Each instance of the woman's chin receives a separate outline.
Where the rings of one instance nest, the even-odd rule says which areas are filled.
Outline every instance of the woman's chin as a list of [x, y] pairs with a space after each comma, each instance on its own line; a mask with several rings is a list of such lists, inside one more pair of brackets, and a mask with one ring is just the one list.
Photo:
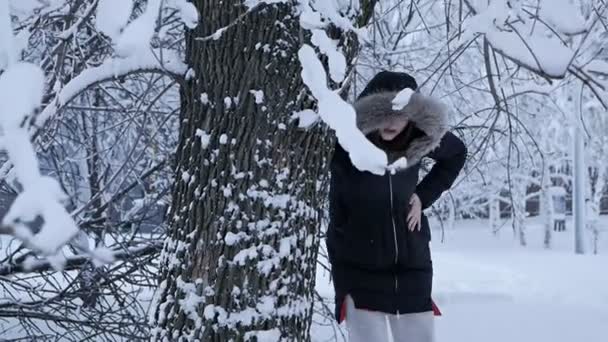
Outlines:
[[390, 133], [383, 133], [380, 135], [383, 140], [388, 141], [392, 141], [397, 135], [398, 134]]

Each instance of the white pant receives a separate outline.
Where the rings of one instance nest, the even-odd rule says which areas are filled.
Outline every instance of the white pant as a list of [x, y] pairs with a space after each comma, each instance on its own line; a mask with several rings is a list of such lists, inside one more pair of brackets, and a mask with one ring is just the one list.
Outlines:
[[[434, 316], [432, 311], [428, 312], [396, 315], [388, 314], [380, 312], [363, 310], [355, 308], [354, 303], [351, 297], [347, 295], [346, 300], [346, 323], [349, 335], [349, 342], [387, 342], [391, 341], [398, 342], [434, 342]], [[392, 339], [388, 336], [392, 335]]]

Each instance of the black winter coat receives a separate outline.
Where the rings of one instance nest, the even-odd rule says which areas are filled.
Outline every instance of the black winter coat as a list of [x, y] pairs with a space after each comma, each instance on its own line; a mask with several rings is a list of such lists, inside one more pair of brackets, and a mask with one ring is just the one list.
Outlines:
[[[331, 164], [330, 207], [330, 222], [327, 235], [327, 244], [336, 295], [336, 316], [337, 320], [345, 295], [351, 295], [356, 307], [393, 314], [432, 311], [431, 295], [433, 271], [429, 243], [432, 237], [427, 217], [422, 215], [421, 230], [412, 232], [407, 229], [407, 215], [409, 211], [409, 200], [414, 193], [418, 194], [424, 209], [430, 207], [454, 182], [465, 162], [466, 148], [462, 141], [446, 129], [445, 109], [430, 98], [415, 93], [407, 107], [400, 111], [394, 111], [386, 101], [394, 97], [394, 93], [382, 93], [369, 96], [355, 103], [359, 128], [366, 134], [376, 130], [379, 122], [390, 115], [406, 115], [415, 126], [414, 138], [400, 155], [387, 150], [390, 162], [401, 156], [407, 156], [407, 168], [393, 174], [389, 172], [381, 176], [356, 169], [351, 162], [347, 152], [337, 143]], [[419, 182], [420, 160], [423, 156], [435, 159], [435, 164], [423, 180]]]

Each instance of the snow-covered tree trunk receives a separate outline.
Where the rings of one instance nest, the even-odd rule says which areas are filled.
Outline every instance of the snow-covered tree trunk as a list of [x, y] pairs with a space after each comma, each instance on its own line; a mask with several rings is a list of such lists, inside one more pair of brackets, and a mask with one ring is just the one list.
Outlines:
[[543, 221], [544, 235], [544, 239], [543, 244], [546, 249], [551, 249], [552, 232], [554, 221], [552, 203], [552, 198], [550, 190], [551, 187], [549, 175], [548, 174], [543, 177], [543, 182], [541, 190], [540, 199], [540, 204], [541, 216]]
[[[327, 162], [333, 141], [325, 126], [319, 125], [307, 131], [298, 130], [293, 114], [311, 106], [312, 102], [304, 90], [298, 53], [308, 34], [301, 29], [295, 6], [292, 2], [259, 5], [248, 12], [245, 6], [219, 0], [207, 1], [199, 0], [192, 2], [203, 16], [198, 28], [186, 33], [186, 62], [191, 68], [190, 77], [181, 88], [181, 122], [172, 204], [169, 214], [169, 230], [161, 257], [161, 281], [151, 319], [154, 329], [152, 333], [155, 340], [242, 341], [308, 341], [312, 315], [316, 262], [319, 242], [318, 232], [327, 189]], [[213, 39], [199, 39], [215, 34], [220, 27], [228, 27]], [[354, 39], [342, 37], [349, 41], [349, 49], [356, 45]], [[354, 53], [347, 53], [347, 62], [352, 59]]]
[[500, 202], [498, 198], [492, 197], [489, 200], [489, 213], [490, 225], [492, 232], [494, 235], [498, 235], [500, 227]]
[[521, 245], [526, 246], [527, 245], [525, 229], [526, 207], [526, 182], [520, 179], [512, 188], [513, 194], [512, 196], [513, 200], [513, 227]]
[[[543, 244], [546, 249], [550, 249], [551, 247], [552, 234], [554, 222], [553, 196], [551, 191], [552, 187], [551, 168], [551, 163], [549, 162], [549, 158], [544, 158], [543, 163], [543, 172], [541, 178], [540, 203], [540, 214], [543, 221], [544, 231], [544, 239]], [[548, 151], [550, 147], [548, 143], [548, 139], [545, 138], [545, 151]]]

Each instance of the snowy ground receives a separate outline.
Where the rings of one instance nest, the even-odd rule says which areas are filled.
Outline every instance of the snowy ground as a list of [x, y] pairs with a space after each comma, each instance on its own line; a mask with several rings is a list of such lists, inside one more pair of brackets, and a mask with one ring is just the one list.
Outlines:
[[[528, 248], [520, 247], [507, 223], [497, 238], [492, 235], [484, 221], [460, 221], [454, 229], [445, 232], [445, 240], [440, 242], [441, 231], [433, 231], [433, 258], [435, 267], [434, 296], [444, 315], [436, 320], [438, 342], [529, 342], [564, 342], [568, 341], [601, 342], [608, 341], [608, 231], [604, 232], [599, 244], [599, 255], [575, 256], [572, 228], [568, 222], [568, 231], [554, 234], [554, 248], [549, 251], [542, 248], [543, 233], [538, 220], [532, 218], [528, 223]], [[344, 327], [337, 327], [317, 315], [313, 332], [316, 341], [343, 341]], [[328, 274], [319, 270], [317, 289], [328, 305], [332, 306], [332, 289]], [[603, 219], [604, 226], [608, 229], [608, 219]], [[591, 250], [590, 241], [587, 248]]]

